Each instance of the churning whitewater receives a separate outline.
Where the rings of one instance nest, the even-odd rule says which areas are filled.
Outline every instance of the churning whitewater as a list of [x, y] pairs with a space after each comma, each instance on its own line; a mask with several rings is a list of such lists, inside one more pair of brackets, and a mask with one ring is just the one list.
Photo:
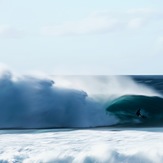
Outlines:
[[[16, 75], [8, 70], [2, 70], [0, 77], [0, 129], [25, 128], [66, 128], [75, 127], [80, 128], [123, 125], [124, 126], [146, 125], [151, 126], [163, 126], [163, 108], [162, 110], [163, 102], [161, 88], [163, 88], [162, 81], [163, 81], [162, 77], [158, 77], [155, 81], [149, 76], [144, 78], [131, 76], [66, 76], [50, 76], [46, 77], [34, 75]], [[143, 119], [135, 115], [136, 111], [140, 108], [147, 118]], [[155, 87], [159, 85], [159, 88]]]
[[163, 137], [162, 128], [155, 128], [151, 129], [147, 128], [124, 129], [124, 128], [114, 130], [107, 128], [102, 128], [98, 129], [91, 129], [79, 130], [65, 129], [31, 130], [10, 130], [0, 131], [0, 146], [1, 144], [0, 153], [0, 162], [3, 163], [163, 163], [163, 152], [162, 147], [163, 143]]

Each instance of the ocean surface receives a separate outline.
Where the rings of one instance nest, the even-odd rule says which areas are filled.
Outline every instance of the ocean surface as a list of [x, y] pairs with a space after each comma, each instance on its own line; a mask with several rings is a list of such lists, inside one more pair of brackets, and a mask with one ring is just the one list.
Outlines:
[[41, 163], [45, 162], [50, 163], [125, 163], [163, 163], [163, 76], [159, 75], [113, 76], [61, 76], [31, 75], [19, 75], [7, 70], [3, 70], [0, 74], [0, 163]]

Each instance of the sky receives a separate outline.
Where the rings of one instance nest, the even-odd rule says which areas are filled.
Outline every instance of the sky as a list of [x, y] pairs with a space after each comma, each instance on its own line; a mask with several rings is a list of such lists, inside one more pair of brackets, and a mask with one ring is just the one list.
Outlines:
[[134, 74], [163, 74], [163, 0], [138, 0], [134, 1], [128, 0], [75, 0], [30, 0], [26, 1], [18, 0], [0, 0], [0, 63], [4, 64], [18, 72], [24, 73], [34, 71], [39, 71], [54, 75], [106, 75], [121, 74], [125, 75]]

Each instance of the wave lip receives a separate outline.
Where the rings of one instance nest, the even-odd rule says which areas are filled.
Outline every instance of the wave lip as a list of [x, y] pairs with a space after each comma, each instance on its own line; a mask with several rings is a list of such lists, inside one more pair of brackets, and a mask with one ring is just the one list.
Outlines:
[[[115, 116], [120, 120], [118, 124], [116, 125], [133, 126], [163, 126], [163, 98], [157, 96], [153, 96], [135, 95], [124, 95], [112, 101], [106, 110]], [[145, 118], [140, 117], [136, 116], [136, 113], [138, 109], [141, 109], [141, 114], [144, 115]]]

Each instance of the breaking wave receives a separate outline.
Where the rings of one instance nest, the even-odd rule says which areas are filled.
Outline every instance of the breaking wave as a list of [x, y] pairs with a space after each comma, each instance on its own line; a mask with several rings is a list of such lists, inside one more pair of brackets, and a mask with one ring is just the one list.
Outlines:
[[[157, 92], [141, 84], [136, 83], [127, 77], [103, 77], [99, 76], [89, 77], [64, 77], [64, 81], [61, 77], [38, 77], [30, 75], [15, 76], [10, 70], [3, 70], [0, 75], [0, 128], [42, 128], [83, 127], [112, 126], [112, 125], [125, 124], [125, 125], [132, 124], [159, 125], [163, 124], [162, 108], [163, 104], [163, 100]], [[148, 118], [143, 120], [135, 116], [135, 111], [139, 108], [141, 108], [145, 115], [146, 113]], [[72, 81], [65, 85], [66, 81]]]
[[[120, 120], [118, 124], [116, 125], [135, 126], [163, 126], [163, 98], [155, 96], [152, 97], [139, 95], [124, 95], [112, 101], [108, 107], [107, 110], [117, 117]], [[136, 113], [138, 109], [141, 109], [141, 114], [142, 114], [144, 118], [136, 116]]]
[[54, 81], [52, 79], [48, 78], [28, 76], [22, 76], [16, 77], [9, 71], [2, 71], [0, 79], [0, 128], [44, 128], [67, 127], [88, 127], [101, 126], [110, 124], [114, 123], [115, 118], [113, 117], [108, 118], [105, 109], [102, 104], [97, 102], [92, 98], [88, 97], [87, 93], [81, 90], [70, 88], [63, 88], [56, 86]]

